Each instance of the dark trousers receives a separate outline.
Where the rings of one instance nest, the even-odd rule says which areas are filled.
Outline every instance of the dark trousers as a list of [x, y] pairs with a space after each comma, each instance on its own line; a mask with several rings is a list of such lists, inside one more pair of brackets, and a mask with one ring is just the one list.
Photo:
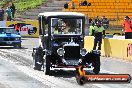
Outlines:
[[7, 21], [11, 21], [11, 16], [7, 16]]
[[125, 32], [125, 39], [132, 39], [132, 32]]
[[12, 12], [12, 16], [14, 19], [14, 14], [16, 13]]
[[98, 50], [101, 50], [102, 38], [102, 36], [93, 36], [95, 37], [94, 40], [94, 45], [93, 50], [96, 50], [96, 47], [98, 43]]
[[3, 21], [4, 19], [4, 15], [0, 14], [0, 21]]

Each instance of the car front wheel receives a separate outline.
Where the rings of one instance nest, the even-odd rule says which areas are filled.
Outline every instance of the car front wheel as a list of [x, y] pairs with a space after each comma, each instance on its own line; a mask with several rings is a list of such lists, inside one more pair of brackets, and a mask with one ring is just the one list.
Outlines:
[[100, 70], [100, 56], [99, 56], [95, 58], [93, 63], [93, 67], [94, 67], [93, 71], [95, 74], [99, 74]]
[[50, 61], [50, 57], [51, 56], [47, 55], [45, 61], [46, 59], [46, 66], [45, 73], [46, 75], [50, 75], [50, 65], [51, 65]]
[[14, 48], [21, 48], [21, 43], [16, 43], [15, 45], [14, 43]]

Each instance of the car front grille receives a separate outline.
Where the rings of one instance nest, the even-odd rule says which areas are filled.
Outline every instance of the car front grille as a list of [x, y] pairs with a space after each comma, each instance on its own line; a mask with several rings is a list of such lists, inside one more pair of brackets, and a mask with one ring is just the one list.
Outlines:
[[4, 38], [4, 41], [14, 41], [16, 39], [14, 38]]
[[73, 60], [77, 59], [77, 61], [80, 57], [80, 46], [65, 46], [64, 49], [65, 51], [64, 58], [67, 60], [75, 59]]

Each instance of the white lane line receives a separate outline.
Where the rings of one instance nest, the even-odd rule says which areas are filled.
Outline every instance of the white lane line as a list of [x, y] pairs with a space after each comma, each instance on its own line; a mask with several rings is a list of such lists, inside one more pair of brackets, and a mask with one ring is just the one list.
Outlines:
[[106, 86], [102, 84], [93, 84], [93, 85], [98, 87], [101, 88], [112, 88], [107, 86]]
[[10, 61], [6, 59], [0, 57], [0, 59], [1, 59], [13, 64], [16, 68], [24, 73], [30, 77], [31, 77], [37, 80], [42, 82], [44, 84], [52, 88], [83, 88], [83, 86], [81, 86], [76, 83], [71, 83], [67, 81], [59, 79], [58, 77], [50, 76], [45, 75], [45, 73], [41, 71], [36, 71], [32, 69], [25, 66], [17, 65], [12, 61]]
[[17, 66], [18, 69], [26, 74], [31, 77], [40, 81], [46, 85], [51, 87], [52, 88], [63, 88], [61, 87], [66, 88], [80, 88], [82, 87], [77, 84], [70, 83], [66, 81], [65, 81], [53, 76], [49, 76], [45, 75], [45, 73], [41, 71], [34, 71], [33, 69], [31, 70], [32, 69], [25, 67], [27, 66]]
[[[53, 88], [57, 88], [56, 87], [58, 88], [57, 84], [59, 84], [61, 85], [59, 86], [62, 87], [63, 86], [65, 88], [66, 86], [65, 87], [65, 82], [69, 85], [67, 87], [71, 88], [72, 85], [72, 87], [76, 87], [80, 88], [81, 86], [78, 87], [77, 84], [73, 86], [73, 85], [70, 84], [72, 83], [67, 83], [66, 81], [55, 78], [50, 76], [43, 75], [41, 75], [45, 73], [43, 72], [35, 71], [28, 68], [24, 66], [20, 66], [16, 65], [17, 68], [21, 71], [33, 78], [38, 80], [44, 83], [44, 84], [48, 84], [49, 85]], [[93, 84], [93, 85], [98, 87], [101, 88], [112, 88], [109, 86], [107, 86], [103, 84]], [[105, 73], [114, 74], [118, 74], [120, 73], [116, 73], [114, 72], [101, 69], [100, 73]], [[14, 62], [10, 61], [10, 63], [14, 63], [15, 64]], [[9, 60], [5, 59], [3, 60], [7, 60], [7, 61]], [[58, 82], [55, 81], [56, 79], [57, 81]], [[61, 83], [63, 84], [61, 84], [59, 83]], [[52, 80], [54, 81], [51, 81]]]
[[115, 74], [120, 74], [115, 72], [104, 70], [103, 68], [102, 70], [101, 68], [100, 73], [104, 73]]
[[[14, 64], [17, 69], [23, 72], [29, 76], [40, 81], [46, 85], [49, 86], [49, 84], [51, 88], [58, 88], [58, 84], [57, 86], [58, 83], [60, 85], [60, 87], [63, 86], [64, 88], [65, 88], [65, 85], [64, 86], [62, 85], [64, 84], [66, 84], [64, 83], [67, 81], [62, 82], [64, 81], [56, 78], [54, 78], [50, 76], [41, 75], [45, 73], [43, 72], [35, 71], [28, 68], [24, 66], [20, 66], [16, 65], [13, 61], [8, 61], [7, 59], [1, 58], [2, 59], [11, 63]], [[102, 88], [110, 88], [101, 84], [92, 84], [95, 86]], [[77, 84], [76, 85], [76, 86], [71, 85], [70, 83], [70, 86], [68, 82], [67, 88], [69, 87], [69, 88], [73, 87], [71, 88], [76, 87], [77, 88], [77, 87], [78, 85], [79, 87], [78, 88], [80, 88], [84, 86], [80, 86]], [[101, 70], [101, 72], [107, 72], [103, 70], [104, 71]], [[54, 80], [60, 81], [59, 83], [57, 82]], [[61, 84], [61, 86], [60, 83], [62, 83], [63, 83], [63, 84]], [[49, 81], [52, 80], [52, 82]]]
[[61, 87], [66, 88], [80, 88], [80, 86], [79, 85], [70, 83], [66, 81], [62, 80], [58, 78], [56, 78], [52, 76], [43, 75], [46, 74], [44, 72], [36, 71], [30, 69], [24, 66], [17, 66], [18, 69], [26, 74], [31, 77], [40, 81], [46, 85], [50, 86], [52, 88], [63, 88]]

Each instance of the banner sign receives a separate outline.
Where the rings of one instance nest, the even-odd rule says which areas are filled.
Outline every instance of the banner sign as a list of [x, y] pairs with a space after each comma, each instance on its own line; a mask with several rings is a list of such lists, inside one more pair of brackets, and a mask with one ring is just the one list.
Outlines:
[[131, 76], [128, 74], [97, 74], [99, 75], [92, 74], [86, 75], [85, 71], [84, 71], [82, 66], [81, 66], [77, 68], [76, 69], [76, 80], [79, 85], [82, 85], [86, 83], [104, 83], [102, 84], [107, 83], [130, 83], [131, 81]]
[[16, 21], [6, 21], [6, 26], [9, 27], [13, 27], [18, 31], [19, 31], [21, 36], [26, 37], [38, 37], [38, 21], [37, 20], [35, 21], [26, 21], [22, 22]]

